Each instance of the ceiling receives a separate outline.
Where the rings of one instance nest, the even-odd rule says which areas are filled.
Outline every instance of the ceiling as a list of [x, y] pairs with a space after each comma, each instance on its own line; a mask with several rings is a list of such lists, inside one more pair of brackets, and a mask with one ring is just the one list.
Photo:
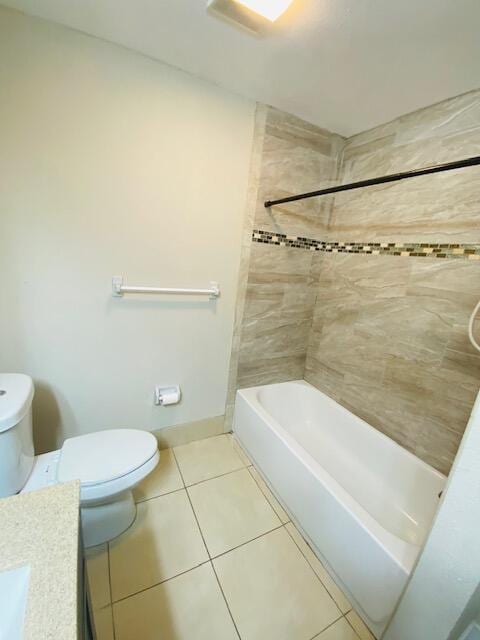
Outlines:
[[346, 136], [368, 129], [403, 114], [470, 90], [480, 87], [480, 0], [296, 0], [291, 8], [268, 33], [256, 37], [206, 13], [206, 0], [0, 0], [4, 5], [57, 22], [132, 49], [180, 68], [248, 98], [267, 103]]

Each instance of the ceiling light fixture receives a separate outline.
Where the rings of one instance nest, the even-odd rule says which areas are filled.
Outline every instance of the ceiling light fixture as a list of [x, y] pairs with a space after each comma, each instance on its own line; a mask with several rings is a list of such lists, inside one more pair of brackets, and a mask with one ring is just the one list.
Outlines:
[[258, 33], [262, 32], [283, 15], [294, 0], [208, 0], [207, 5], [209, 11], [226, 20], [241, 26], [251, 32]]
[[242, 5], [270, 21], [275, 22], [288, 8], [292, 3], [293, 0], [235, 0], [237, 3]]

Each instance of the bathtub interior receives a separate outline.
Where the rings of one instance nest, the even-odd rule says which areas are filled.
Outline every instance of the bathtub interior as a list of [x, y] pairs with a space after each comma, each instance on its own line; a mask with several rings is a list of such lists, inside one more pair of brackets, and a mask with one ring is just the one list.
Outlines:
[[410, 453], [324, 394], [303, 381], [296, 381], [255, 388], [256, 399], [260, 408], [306, 451], [360, 505], [385, 529], [404, 541], [417, 546], [422, 545], [429, 531], [446, 479], [443, 475]]

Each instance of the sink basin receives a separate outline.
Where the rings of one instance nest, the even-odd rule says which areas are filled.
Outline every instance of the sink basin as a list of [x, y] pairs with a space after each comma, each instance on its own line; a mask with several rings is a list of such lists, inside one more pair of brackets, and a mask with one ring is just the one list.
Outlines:
[[21, 640], [23, 636], [23, 629], [26, 607], [30, 574], [30, 566], [22, 566], [17, 568], [0, 572], [0, 640]]

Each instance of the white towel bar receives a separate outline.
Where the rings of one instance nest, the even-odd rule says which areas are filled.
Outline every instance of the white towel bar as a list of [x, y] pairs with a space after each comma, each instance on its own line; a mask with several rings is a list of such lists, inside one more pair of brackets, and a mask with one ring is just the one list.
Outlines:
[[123, 284], [123, 277], [119, 276], [112, 277], [112, 294], [116, 297], [121, 297], [126, 293], [161, 294], [199, 295], [208, 295], [212, 299], [217, 298], [220, 294], [219, 286], [217, 282], [210, 282], [210, 288], [203, 289], [177, 288], [165, 288], [138, 286], [128, 286]]

